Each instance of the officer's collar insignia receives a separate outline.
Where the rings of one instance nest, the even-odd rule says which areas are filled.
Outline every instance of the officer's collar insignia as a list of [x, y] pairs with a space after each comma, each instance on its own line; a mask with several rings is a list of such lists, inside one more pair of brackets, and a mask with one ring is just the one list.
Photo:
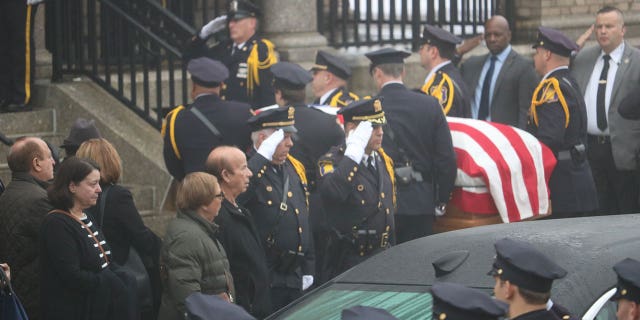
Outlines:
[[288, 118], [289, 120], [293, 120], [294, 119], [294, 115], [295, 109], [293, 107], [289, 107], [288, 112]]
[[373, 106], [374, 106], [374, 111], [377, 112], [381, 112], [382, 110], [382, 106], [380, 100], [376, 99]]

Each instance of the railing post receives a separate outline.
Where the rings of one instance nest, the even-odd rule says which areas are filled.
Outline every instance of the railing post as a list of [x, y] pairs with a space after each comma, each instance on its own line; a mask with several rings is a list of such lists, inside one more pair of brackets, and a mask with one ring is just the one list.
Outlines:
[[54, 13], [54, 21], [52, 25], [53, 29], [52, 32], [54, 36], [52, 55], [52, 81], [57, 82], [62, 80], [62, 42], [63, 33], [62, 26], [62, 11], [65, 0], [52, 0], [46, 4], [49, 10], [53, 9]]
[[[422, 18], [420, 10], [420, 0], [413, 0], [412, 3], [412, 20], [411, 18], [412, 37], [411, 41], [412, 45], [412, 51], [417, 51], [419, 47], [419, 40], [421, 33], [422, 23]], [[428, 2], [431, 3], [433, 2]]]

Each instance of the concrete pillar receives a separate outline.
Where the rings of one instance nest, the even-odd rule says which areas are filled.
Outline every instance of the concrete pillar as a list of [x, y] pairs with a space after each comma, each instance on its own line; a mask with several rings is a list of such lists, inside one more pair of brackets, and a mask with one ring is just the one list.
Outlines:
[[315, 1], [303, 0], [264, 0], [260, 2], [263, 15], [261, 28], [266, 38], [274, 42], [282, 60], [290, 61], [298, 63], [308, 63], [314, 61], [316, 49], [326, 49], [327, 43], [327, 39], [317, 31], [317, 9]]

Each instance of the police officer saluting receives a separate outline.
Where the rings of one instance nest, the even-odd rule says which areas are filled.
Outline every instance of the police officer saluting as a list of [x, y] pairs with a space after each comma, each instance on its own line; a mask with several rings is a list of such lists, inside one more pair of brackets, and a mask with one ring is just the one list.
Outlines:
[[313, 75], [312, 90], [315, 97], [314, 104], [319, 105], [327, 105], [340, 108], [344, 107], [353, 101], [357, 101], [359, 97], [347, 89], [347, 81], [351, 76], [351, 68], [340, 58], [325, 51], [319, 50], [316, 55], [315, 63], [311, 69]]
[[554, 217], [572, 217], [595, 210], [598, 206], [596, 190], [585, 150], [587, 131], [586, 106], [577, 84], [570, 74], [568, 67], [570, 60], [571, 52], [577, 49], [577, 45], [559, 31], [544, 27], [539, 27], [538, 38], [533, 46], [536, 51], [534, 58], [536, 72], [543, 77], [533, 94], [529, 115], [528, 131], [535, 136], [552, 150], [558, 161], [549, 181], [550, 193]]
[[318, 161], [320, 178], [319, 187], [331, 230], [328, 247], [325, 267], [330, 279], [370, 257], [387, 248], [394, 242], [395, 184], [393, 162], [381, 148], [383, 136], [383, 126], [386, 121], [380, 97], [354, 102], [337, 112], [344, 116], [344, 127], [347, 134], [346, 143], [333, 148]]
[[309, 226], [305, 168], [299, 161], [288, 154], [293, 144], [291, 135], [297, 131], [294, 125], [294, 107], [281, 107], [261, 112], [248, 120], [253, 131], [252, 138], [255, 149], [248, 162], [248, 167], [253, 173], [248, 190], [238, 197], [238, 203], [246, 207], [253, 215], [266, 252], [267, 264], [269, 269], [272, 306], [274, 310], [279, 309], [301, 296], [303, 291], [313, 284], [314, 267], [313, 244]]
[[611, 301], [617, 301], [618, 306], [616, 315], [618, 320], [636, 320], [640, 319], [640, 261], [630, 258], [626, 258], [615, 265], [613, 268], [618, 278], [616, 293], [612, 296]]
[[497, 320], [506, 315], [508, 309], [508, 305], [501, 301], [492, 298], [486, 294], [478, 290], [466, 287], [460, 284], [440, 282], [433, 285], [431, 292], [433, 299], [433, 319], [442, 320], [466, 320], [470, 319], [479, 320]]

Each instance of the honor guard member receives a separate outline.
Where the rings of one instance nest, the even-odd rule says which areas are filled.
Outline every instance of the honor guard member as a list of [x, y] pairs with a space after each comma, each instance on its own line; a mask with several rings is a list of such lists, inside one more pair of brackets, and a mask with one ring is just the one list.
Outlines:
[[281, 107], [260, 112], [248, 120], [253, 131], [252, 138], [255, 149], [248, 162], [248, 166], [253, 173], [248, 190], [238, 198], [238, 202], [246, 207], [254, 216], [266, 253], [268, 266], [270, 273], [270, 290], [273, 310], [278, 310], [302, 295], [303, 291], [313, 284], [314, 276], [314, 266], [313, 245], [309, 223], [305, 167], [288, 153], [293, 144], [292, 135], [297, 131], [294, 125], [294, 107]]
[[615, 265], [613, 268], [617, 275], [618, 281], [616, 288], [616, 293], [611, 297], [611, 301], [617, 301], [617, 320], [636, 320], [640, 319], [640, 262], [630, 258], [626, 258]]
[[220, 97], [221, 84], [228, 77], [228, 70], [221, 62], [204, 57], [190, 60], [187, 69], [191, 75], [192, 85], [191, 97], [194, 102], [186, 107], [180, 105], [167, 114], [164, 121], [162, 132], [164, 143], [163, 155], [169, 173], [178, 181], [182, 180], [187, 173], [199, 171], [204, 171], [207, 157], [211, 150], [217, 146], [222, 145], [236, 146], [242, 150], [247, 150], [251, 146], [250, 131], [247, 121], [251, 116], [251, 110], [248, 104], [239, 102], [223, 101]]
[[319, 50], [316, 55], [315, 63], [311, 69], [313, 75], [312, 88], [313, 93], [316, 99], [313, 103], [317, 105], [328, 105], [332, 107], [342, 108], [346, 106], [350, 103], [359, 99], [357, 95], [349, 91], [347, 87], [347, 82], [351, 75], [351, 68], [340, 58], [325, 51]]
[[424, 28], [421, 40], [421, 44], [419, 52], [421, 60], [421, 65], [429, 72], [421, 89], [421, 91], [436, 98], [439, 102], [447, 116], [470, 118], [471, 112], [469, 92], [460, 72], [451, 60], [454, 57], [456, 44], [460, 43], [461, 39], [455, 36], [449, 32], [437, 27], [428, 25]]
[[577, 49], [577, 45], [557, 30], [539, 26], [538, 38], [533, 46], [536, 51], [534, 58], [536, 72], [543, 77], [533, 94], [529, 114], [528, 131], [535, 136], [552, 150], [558, 161], [549, 181], [550, 195], [553, 206], [553, 216], [558, 217], [574, 217], [597, 209], [597, 194], [586, 153], [587, 121], [584, 99], [576, 82], [570, 74], [568, 67], [570, 60], [571, 52]]
[[394, 243], [395, 185], [393, 162], [381, 147], [383, 138], [383, 125], [387, 123], [380, 98], [357, 101], [338, 111], [344, 118], [344, 128], [347, 133], [346, 142], [339, 146], [334, 147], [318, 161], [320, 179], [319, 188], [327, 215], [330, 229], [329, 238], [323, 241], [328, 242], [324, 269], [331, 278], [354, 266], [375, 254], [390, 247]]
[[562, 278], [568, 273], [531, 245], [525, 242], [504, 238], [495, 243], [496, 256], [489, 274], [495, 278], [494, 294], [495, 298], [509, 304], [509, 319], [515, 320], [528, 319], [570, 319], [569, 315], [559, 316], [547, 307], [550, 297], [553, 280]]
[[466, 287], [462, 285], [453, 283], [440, 282], [433, 285], [431, 292], [433, 299], [433, 319], [440, 320], [466, 320], [470, 319], [479, 320], [495, 320], [502, 319], [507, 313], [508, 309], [508, 305], [501, 301], [494, 299], [488, 295], [478, 290]]
[[365, 54], [371, 61], [370, 72], [379, 91], [378, 95], [384, 97], [384, 107], [387, 124], [384, 129], [383, 149], [394, 160], [397, 185], [397, 212], [395, 218], [397, 244], [431, 234], [436, 213], [443, 214], [453, 188], [456, 174], [456, 157], [454, 152], [450, 130], [444, 114], [437, 100], [433, 97], [412, 91], [405, 87], [402, 81], [404, 74], [404, 60], [410, 53], [387, 48]]
[[[226, 80], [222, 87], [221, 96], [222, 100], [229, 100], [247, 102], [255, 109], [275, 104], [272, 86], [272, 77], [269, 70], [271, 66], [277, 62], [275, 47], [272, 42], [257, 35], [258, 21], [260, 14], [259, 8], [249, 0], [235, 0], [228, 2], [227, 14], [214, 19], [207, 24], [193, 37], [186, 54], [187, 59], [202, 56], [207, 56], [221, 61], [229, 70], [230, 77]], [[218, 42], [214, 41], [218, 33], [226, 31], [227, 27], [229, 39]], [[209, 47], [209, 37], [214, 43]]]

